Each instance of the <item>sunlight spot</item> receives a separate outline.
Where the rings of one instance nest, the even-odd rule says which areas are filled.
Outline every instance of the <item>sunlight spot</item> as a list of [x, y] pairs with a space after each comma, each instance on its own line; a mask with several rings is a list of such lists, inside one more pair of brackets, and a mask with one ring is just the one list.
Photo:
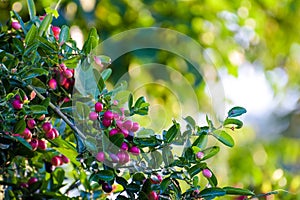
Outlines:
[[263, 148], [263, 147], [259, 148], [253, 153], [253, 159], [255, 163], [255, 164], [260, 165], [260, 166], [265, 164], [267, 159], [267, 155], [264, 149]]
[[71, 38], [73, 38], [76, 42], [78, 48], [81, 49], [83, 45], [83, 41], [84, 39], [83, 34], [81, 30], [78, 26], [72, 26], [70, 29]]
[[276, 181], [280, 179], [283, 175], [284, 173], [282, 169], [276, 169], [273, 173], [272, 178], [275, 182]]
[[96, 1], [97, 0], [80, 0], [80, 5], [81, 3], [82, 9], [86, 12], [90, 12], [94, 9]]
[[21, 3], [19, 2], [15, 2], [12, 6], [12, 10], [17, 11], [15, 12], [20, 12], [21, 11], [23, 7]]

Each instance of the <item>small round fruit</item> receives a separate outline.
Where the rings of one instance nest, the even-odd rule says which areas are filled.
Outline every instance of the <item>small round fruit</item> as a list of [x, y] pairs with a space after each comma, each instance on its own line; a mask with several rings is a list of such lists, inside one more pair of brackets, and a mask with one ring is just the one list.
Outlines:
[[43, 122], [42, 129], [45, 130], [43, 131], [47, 133], [51, 131], [52, 127], [52, 124], [49, 122], [45, 122], [44, 124]]
[[124, 141], [121, 145], [120, 149], [125, 151], [129, 150], [127, 149], [129, 148], [127, 143], [125, 142]]
[[98, 116], [99, 115], [95, 112], [90, 112], [89, 117], [89, 119], [93, 121], [97, 120]]
[[21, 29], [21, 26], [19, 22], [12, 22], [11, 25], [13, 29], [17, 30]]
[[30, 129], [34, 129], [36, 125], [36, 123], [34, 119], [29, 119], [27, 122], [27, 127]]
[[53, 166], [51, 162], [45, 162], [45, 168], [46, 172], [51, 173], [55, 170], [55, 166]]
[[99, 162], [103, 162], [105, 160], [105, 156], [104, 152], [98, 152], [97, 156], [96, 154], [96, 158]]
[[26, 183], [20, 183], [20, 187], [23, 188], [28, 188], [28, 184]]
[[53, 78], [49, 80], [48, 85], [50, 89], [56, 90], [57, 88], [57, 81]]
[[39, 140], [38, 141], [38, 148], [41, 150], [46, 150], [47, 148], [47, 141], [43, 139]]
[[32, 140], [28, 143], [31, 145], [33, 151], [35, 151], [37, 149], [38, 145], [38, 140], [35, 138], [31, 139]]
[[134, 132], [138, 131], [139, 127], [139, 124], [136, 122], [134, 122], [132, 126], [131, 131]]
[[27, 140], [32, 138], [32, 134], [30, 130], [27, 128], [26, 127], [22, 134], [24, 136], [24, 140], [25, 138]]
[[126, 158], [125, 157], [125, 152], [119, 152], [118, 151], [117, 156], [119, 160], [119, 163], [122, 164], [123, 164]]
[[159, 198], [158, 194], [154, 191], [151, 191], [148, 196], [148, 199], [151, 200], [158, 200]]
[[198, 159], [202, 159], [204, 157], [204, 153], [200, 151], [200, 152], [197, 153], [196, 156]]
[[60, 166], [62, 163], [62, 161], [60, 157], [58, 156], [54, 156], [51, 160], [51, 164], [54, 166]]
[[111, 129], [109, 132], [109, 136], [111, 136], [119, 133], [119, 130], [117, 129]]
[[212, 172], [208, 169], [203, 169], [202, 173], [204, 177], [209, 178], [213, 177], [212, 176]]
[[125, 156], [123, 164], [124, 162], [124, 164], [130, 161], [130, 157], [128, 153], [127, 152], [123, 152]]
[[113, 163], [118, 163], [119, 161], [119, 157], [115, 154], [110, 154], [110, 157]]
[[59, 131], [58, 133], [57, 129], [53, 128], [50, 130], [54, 133], [55, 137], [55, 138], [59, 137]]
[[129, 149], [129, 153], [130, 151], [133, 155], [137, 155], [136, 156], [140, 154], [140, 150], [137, 146], [133, 146]]
[[72, 78], [73, 76], [73, 74], [71, 70], [67, 69], [63, 72], [63, 75], [67, 78]]
[[97, 112], [101, 112], [103, 109], [103, 104], [99, 102], [98, 101], [95, 105], [95, 111]]
[[104, 182], [103, 184], [102, 182], [102, 188], [104, 192], [109, 193], [111, 192], [113, 188], [112, 187], [109, 183]]
[[108, 127], [111, 125], [112, 121], [108, 119], [105, 119], [105, 117], [102, 121], [103, 126]]
[[62, 162], [66, 164], [70, 162], [70, 159], [64, 155], [61, 155], [60, 157], [62, 161]]
[[39, 181], [38, 180], [36, 177], [32, 177], [28, 180], [27, 184], [28, 182], [28, 185], [31, 185]]
[[104, 118], [105, 119], [112, 120], [114, 116], [113, 112], [109, 110], [105, 112], [103, 116]]
[[46, 132], [45, 137], [50, 140], [56, 139], [55, 138], [56, 134], [55, 133], [52, 129], [48, 132]]
[[125, 128], [127, 130], [131, 130], [133, 126], [133, 122], [130, 120], [125, 120], [127, 121], [123, 122], [123, 128]]
[[23, 104], [19, 99], [15, 99], [14, 101], [13, 99], [12, 105], [14, 109], [18, 110], [22, 109], [23, 105]]

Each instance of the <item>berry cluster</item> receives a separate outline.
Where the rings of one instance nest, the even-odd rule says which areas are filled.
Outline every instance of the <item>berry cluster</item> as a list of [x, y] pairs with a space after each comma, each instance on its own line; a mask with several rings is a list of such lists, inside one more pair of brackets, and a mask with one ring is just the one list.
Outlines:
[[53, 77], [49, 80], [48, 85], [51, 90], [55, 90], [58, 88], [58, 84], [67, 90], [72, 86], [74, 85], [74, 69], [69, 69], [64, 63], [60, 63], [58, 67], [54, 68], [53, 72]]

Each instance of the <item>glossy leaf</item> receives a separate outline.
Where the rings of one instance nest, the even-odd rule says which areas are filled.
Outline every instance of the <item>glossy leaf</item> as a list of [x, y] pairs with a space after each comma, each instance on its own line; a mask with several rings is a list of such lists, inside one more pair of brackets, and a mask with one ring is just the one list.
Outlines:
[[41, 36], [47, 31], [52, 21], [53, 17], [51, 14], [47, 14], [49, 15], [46, 15], [41, 24], [38, 30], [38, 35]]
[[223, 130], [216, 130], [211, 134], [216, 138], [222, 143], [227, 146], [232, 147], [234, 146], [234, 141], [232, 137], [226, 132]]
[[209, 159], [210, 158], [217, 154], [220, 150], [220, 147], [216, 146], [212, 146], [214, 147], [210, 147], [208, 148], [203, 150], [202, 152], [204, 153], [204, 157], [201, 159], [204, 160]]
[[67, 68], [71, 69], [75, 69], [77, 66], [79, 62], [80, 58], [79, 56], [74, 56], [66, 60], [64, 60], [64, 64], [68, 67]]
[[225, 194], [236, 195], [248, 195], [246, 196], [251, 195], [251, 196], [256, 195], [253, 192], [247, 189], [238, 188], [232, 187], [223, 187], [223, 190], [227, 193]]
[[29, 15], [31, 20], [33, 20], [36, 15], [36, 10], [35, 5], [33, 0], [27, 0], [27, 3]]
[[245, 108], [241, 107], [234, 107], [228, 111], [228, 117], [236, 117], [241, 115], [247, 112], [247, 110]]
[[25, 42], [26, 46], [27, 46], [33, 43], [36, 38], [37, 34], [37, 29], [35, 25], [32, 25], [25, 38]]
[[40, 76], [45, 75], [47, 76], [49, 72], [47, 70], [40, 68], [33, 68], [29, 71], [25, 71], [27, 72], [23, 75], [22, 76], [24, 77], [23, 80], [29, 79]]
[[206, 163], [200, 163], [198, 164], [197, 164], [192, 167], [188, 169], [188, 172], [191, 178], [198, 174], [199, 173], [205, 168], [206, 168]]
[[165, 135], [165, 142], [168, 143], [172, 142], [175, 138], [179, 132], [180, 128], [180, 127], [178, 123], [176, 123], [172, 125], [168, 130]]
[[235, 128], [238, 129], [242, 128], [243, 124], [243, 122], [237, 119], [229, 118], [227, 118], [223, 123], [224, 126], [229, 125], [235, 125]]
[[143, 173], [139, 172], [138, 172], [136, 173], [132, 176], [132, 177], [134, 181], [141, 181], [145, 180], [145, 175]]
[[22, 131], [24, 131], [26, 127], [26, 123], [24, 119], [19, 120], [15, 125], [14, 128], [14, 133], [20, 134], [24, 132]]
[[59, 43], [63, 43], [68, 41], [70, 37], [70, 31], [68, 26], [64, 25], [63, 25], [61, 29], [61, 31], [59, 37]]
[[109, 181], [113, 180], [115, 176], [114, 177], [114, 173], [110, 170], [101, 170], [97, 172], [97, 177], [100, 179], [104, 181]]
[[34, 114], [39, 115], [42, 114], [48, 114], [48, 112], [47, 107], [40, 105], [32, 105], [31, 107], [30, 105], [30, 109], [33, 115]]
[[105, 70], [101, 72], [101, 75], [103, 79], [103, 81], [107, 81], [111, 75], [112, 74], [112, 70], [109, 68], [107, 69], [105, 69]]
[[117, 134], [110, 136], [109, 139], [112, 143], [118, 147], [122, 147], [121, 146], [124, 141], [124, 135], [122, 134]]
[[102, 92], [105, 87], [105, 84], [102, 78], [102, 77], [99, 72], [95, 69], [93, 69], [94, 77], [95, 81], [96, 81], [99, 92]]
[[203, 190], [198, 194], [202, 197], [207, 198], [214, 198], [218, 196], [224, 196], [226, 193], [223, 189], [219, 188], [207, 188]]

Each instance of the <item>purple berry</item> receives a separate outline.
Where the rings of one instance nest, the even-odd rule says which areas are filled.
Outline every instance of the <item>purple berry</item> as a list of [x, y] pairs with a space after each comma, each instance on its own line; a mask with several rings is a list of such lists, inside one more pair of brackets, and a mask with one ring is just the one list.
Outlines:
[[103, 104], [99, 102], [98, 101], [95, 105], [95, 111], [97, 112], [101, 112], [103, 109]]
[[212, 172], [208, 169], [203, 169], [202, 173], [204, 177], [209, 178], [213, 177], [212, 176]]
[[105, 160], [105, 156], [104, 152], [100, 152], [96, 155], [96, 159], [100, 162], [103, 162]]
[[93, 121], [97, 120], [98, 116], [99, 115], [95, 112], [90, 112], [89, 117], [89, 119]]

